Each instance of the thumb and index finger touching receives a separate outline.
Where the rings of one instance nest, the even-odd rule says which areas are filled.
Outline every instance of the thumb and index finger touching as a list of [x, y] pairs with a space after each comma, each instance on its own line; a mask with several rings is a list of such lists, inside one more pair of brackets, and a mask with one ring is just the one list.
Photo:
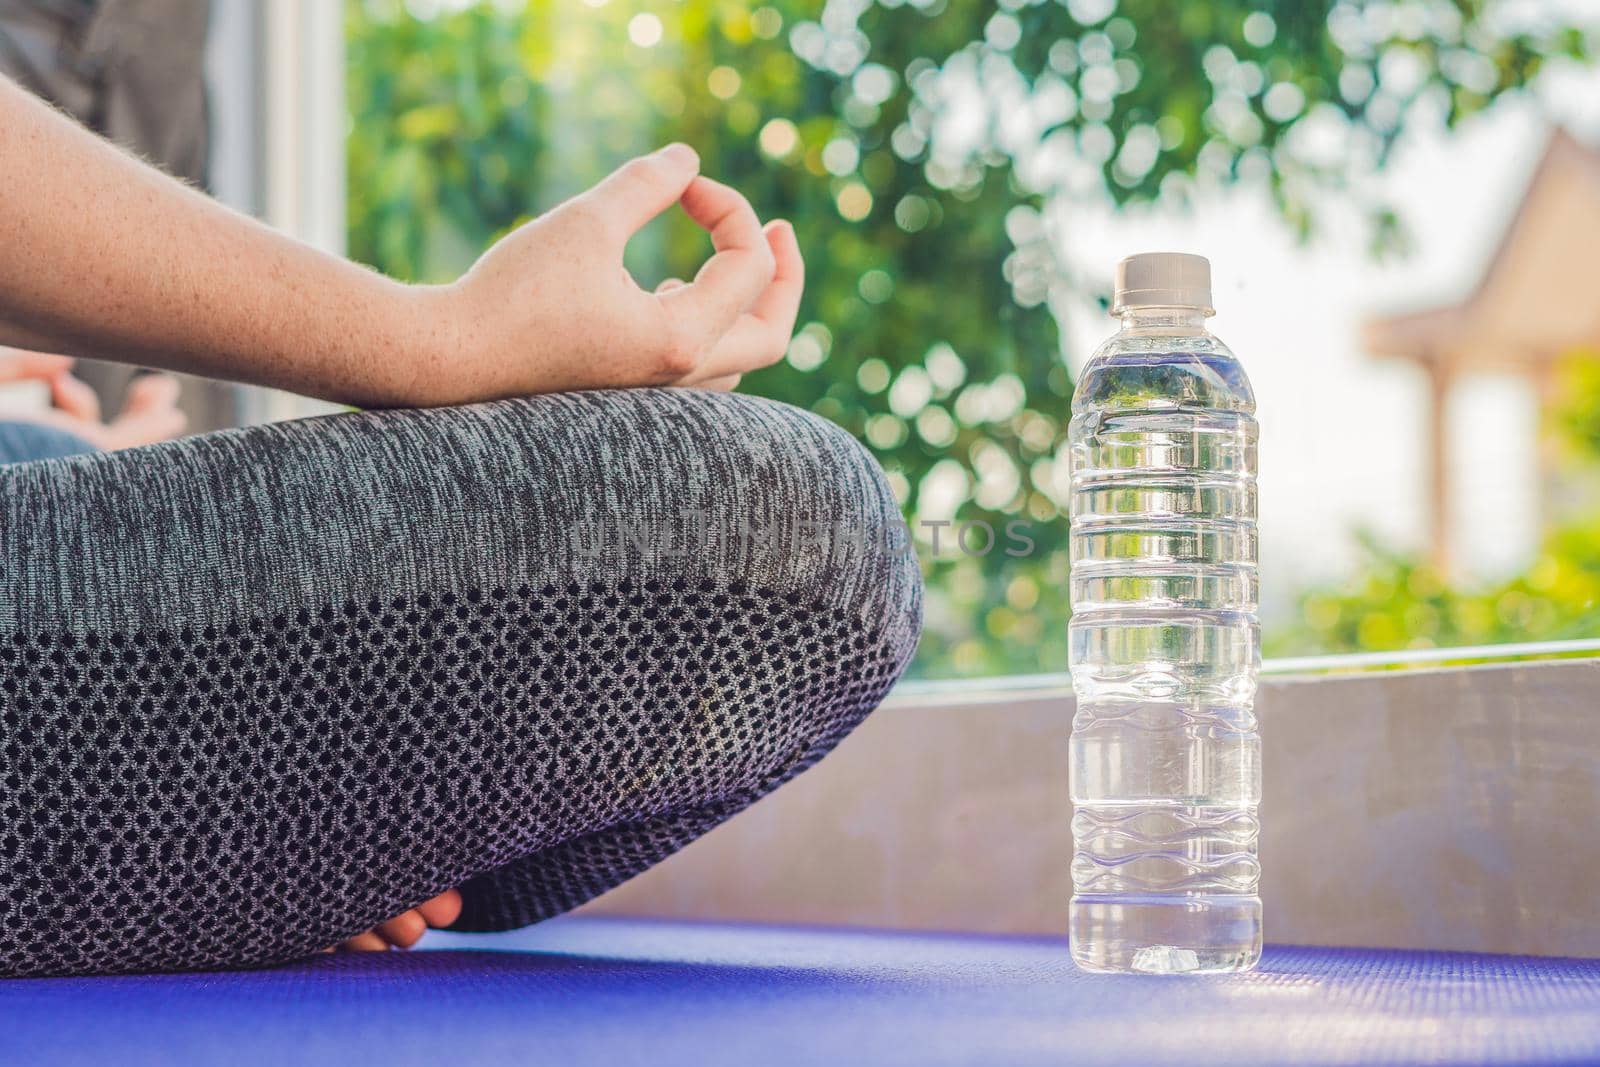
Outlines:
[[674, 144], [623, 165], [587, 193], [610, 224], [612, 236], [620, 246], [653, 219], [676, 203], [711, 236], [714, 252], [688, 284], [664, 285], [653, 295], [687, 334], [708, 348], [738, 323], [742, 315], [763, 300], [776, 281], [782, 281], [784, 292], [776, 303], [791, 304], [790, 287], [798, 272], [790, 264], [780, 263], [777, 253], [793, 243], [792, 229], [777, 235], [763, 225], [747, 199], [736, 190], [699, 174], [699, 156], [688, 145]]

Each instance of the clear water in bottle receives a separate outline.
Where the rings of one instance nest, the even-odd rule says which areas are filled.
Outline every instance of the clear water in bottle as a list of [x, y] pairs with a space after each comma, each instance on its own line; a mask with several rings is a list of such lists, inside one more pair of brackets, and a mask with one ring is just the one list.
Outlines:
[[1073, 959], [1087, 970], [1171, 974], [1246, 970], [1256, 965], [1263, 945], [1257, 852], [1261, 749], [1253, 707], [1258, 669], [1256, 485], [1257, 426], [1250, 383], [1232, 352], [1204, 326], [1211, 309], [1209, 265], [1202, 257], [1165, 253], [1131, 257], [1119, 265], [1113, 310], [1123, 327], [1092, 356], [1076, 383], [1071, 425], [1071, 666], [1077, 705], [1071, 742], [1074, 855], [1070, 930]]

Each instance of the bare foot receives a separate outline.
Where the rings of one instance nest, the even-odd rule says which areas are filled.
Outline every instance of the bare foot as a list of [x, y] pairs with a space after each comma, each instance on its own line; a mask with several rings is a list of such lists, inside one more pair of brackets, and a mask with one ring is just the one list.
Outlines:
[[463, 905], [459, 891], [452, 889], [415, 908], [385, 922], [373, 929], [349, 939], [335, 948], [339, 951], [385, 951], [391, 948], [409, 949], [418, 941], [429, 927], [440, 928], [448, 926], [459, 917]]

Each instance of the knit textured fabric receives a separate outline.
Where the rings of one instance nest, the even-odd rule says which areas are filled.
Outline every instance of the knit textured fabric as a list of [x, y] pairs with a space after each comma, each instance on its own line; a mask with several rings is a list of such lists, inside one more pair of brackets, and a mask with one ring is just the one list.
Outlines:
[[213, 434], [130, 451], [0, 466], [0, 974], [31, 975], [215, 968], [287, 961], [347, 938], [455, 886], [464, 892], [463, 930], [511, 929], [568, 910], [651, 866], [819, 759], [879, 702], [910, 659], [920, 628], [921, 582], [882, 474], [860, 445], [835, 426], [794, 408], [750, 397], [680, 390], [577, 393], [441, 410], [355, 413]]

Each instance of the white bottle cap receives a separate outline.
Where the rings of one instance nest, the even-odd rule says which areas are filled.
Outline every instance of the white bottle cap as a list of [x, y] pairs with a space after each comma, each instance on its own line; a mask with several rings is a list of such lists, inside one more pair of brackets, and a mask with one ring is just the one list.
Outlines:
[[1209, 261], [1203, 256], [1184, 253], [1162, 252], [1137, 254], [1123, 259], [1116, 267], [1111, 314], [1120, 315], [1128, 308], [1158, 306], [1196, 308], [1213, 315]]

